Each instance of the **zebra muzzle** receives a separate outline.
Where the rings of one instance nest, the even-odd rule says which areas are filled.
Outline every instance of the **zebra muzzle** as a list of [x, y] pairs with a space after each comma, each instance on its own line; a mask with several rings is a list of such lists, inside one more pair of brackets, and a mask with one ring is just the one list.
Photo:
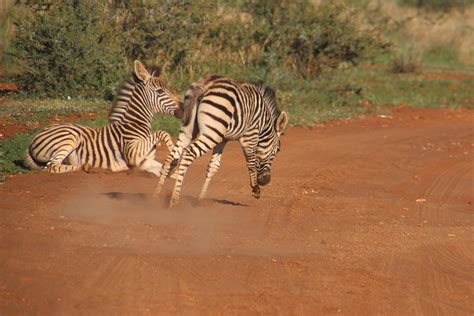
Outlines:
[[181, 109], [176, 109], [173, 114], [174, 114], [175, 117], [179, 119], [182, 119], [184, 115], [184, 111]]

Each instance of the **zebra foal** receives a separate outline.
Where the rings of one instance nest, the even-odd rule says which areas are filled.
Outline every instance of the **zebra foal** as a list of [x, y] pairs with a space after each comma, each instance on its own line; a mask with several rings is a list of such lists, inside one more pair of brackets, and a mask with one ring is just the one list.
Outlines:
[[188, 89], [185, 95], [184, 104], [184, 120], [175, 147], [166, 160], [163, 166], [155, 194], [159, 194], [166, 178], [170, 172], [171, 164], [177, 164], [176, 180], [170, 203], [170, 208], [178, 203], [183, 180], [187, 170], [194, 160], [212, 149], [212, 156], [207, 169], [206, 179], [199, 196], [200, 200], [205, 198], [210, 181], [219, 168], [222, 153], [227, 141], [232, 140], [239, 140], [244, 153], [249, 173], [252, 193], [255, 198], [260, 198], [260, 185], [264, 186], [270, 182], [272, 161], [280, 148], [280, 137], [288, 122], [287, 114], [277, 108], [275, 92], [270, 88], [262, 84], [240, 82], [226, 77], [216, 76], [209, 76], [200, 79]]
[[173, 114], [178, 117], [182, 116], [182, 105], [178, 98], [166, 87], [159, 77], [159, 70], [149, 72], [141, 62], [135, 60], [134, 67], [134, 76], [122, 86], [109, 115], [109, 124], [99, 128], [90, 128], [75, 124], [69, 124], [53, 125], [35, 135], [29, 147], [25, 161], [26, 165], [34, 169], [42, 168], [54, 173], [68, 172], [92, 167], [109, 169], [115, 172], [129, 169], [129, 167], [136, 167], [159, 176], [162, 165], [155, 160], [156, 143], [163, 140], [171, 151], [173, 144], [168, 133], [164, 131], [152, 131], [151, 124], [153, 116], [157, 113]]

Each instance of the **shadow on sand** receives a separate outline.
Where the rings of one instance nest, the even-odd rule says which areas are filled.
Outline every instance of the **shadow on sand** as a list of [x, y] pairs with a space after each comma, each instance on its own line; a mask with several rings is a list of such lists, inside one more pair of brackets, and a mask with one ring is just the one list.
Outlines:
[[[153, 198], [152, 195], [143, 193], [135, 193], [113, 192], [101, 193], [111, 199], [118, 200], [122, 200], [136, 203], [137, 202], [143, 202], [151, 200]], [[186, 195], [181, 197], [194, 207], [203, 206], [215, 203], [220, 204], [234, 206], [240, 206], [249, 207], [249, 205], [238, 202], [228, 200], [224, 199], [219, 199], [207, 198], [201, 201], [194, 197]], [[169, 201], [170, 195], [166, 196], [166, 200]]]

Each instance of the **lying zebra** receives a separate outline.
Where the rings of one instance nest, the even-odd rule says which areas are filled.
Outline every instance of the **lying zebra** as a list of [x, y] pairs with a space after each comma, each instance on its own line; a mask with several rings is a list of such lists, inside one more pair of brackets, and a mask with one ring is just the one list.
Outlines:
[[162, 169], [160, 178], [155, 194], [159, 193], [166, 177], [170, 173], [171, 165], [177, 162], [176, 181], [170, 204], [170, 208], [178, 202], [181, 188], [186, 171], [195, 159], [212, 150], [212, 156], [208, 166], [206, 178], [199, 197], [200, 201], [205, 197], [211, 178], [218, 170], [223, 149], [228, 140], [238, 140], [244, 152], [250, 177], [250, 184], [254, 198], [260, 198], [260, 187], [269, 183], [272, 162], [280, 147], [280, 137], [288, 121], [286, 113], [280, 111], [277, 107], [275, 94], [273, 90], [262, 84], [243, 83], [225, 77], [212, 76], [201, 79], [190, 87], [186, 93], [184, 101], [184, 121], [180, 131], [176, 145], [172, 152], [167, 158]]
[[35, 135], [29, 147], [25, 161], [26, 165], [33, 169], [43, 168], [51, 172], [58, 173], [74, 171], [81, 169], [87, 170], [92, 167], [109, 169], [115, 172], [134, 167], [159, 175], [162, 165], [155, 160], [156, 144], [160, 141], [164, 141], [170, 151], [174, 147], [168, 133], [164, 131], [152, 132], [151, 125], [153, 116], [157, 113], [173, 114], [178, 117], [182, 116], [182, 105], [177, 97], [166, 87], [159, 77], [159, 70], [150, 72], [138, 61], [134, 62], [134, 75], [131, 80], [125, 83], [120, 90], [109, 115], [110, 124], [99, 128], [91, 128], [73, 124], [53, 125]]

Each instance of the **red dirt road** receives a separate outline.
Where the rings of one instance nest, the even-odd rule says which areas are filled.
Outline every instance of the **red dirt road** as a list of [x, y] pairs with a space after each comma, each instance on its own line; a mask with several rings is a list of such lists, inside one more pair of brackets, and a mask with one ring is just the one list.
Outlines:
[[61, 174], [35, 173], [10, 177], [0, 188], [0, 315], [51, 314], [67, 315], [142, 314], [205, 312], [214, 314], [247, 313], [284, 314], [461, 314], [474, 315], [474, 246], [473, 239], [474, 160], [474, 110], [422, 110], [402, 109], [386, 117], [370, 116], [363, 119], [328, 123], [313, 129], [289, 128], [282, 140], [282, 149], [273, 166], [272, 183], [262, 189], [262, 199], [252, 199], [243, 157], [237, 143], [229, 144], [223, 155], [222, 167], [211, 184], [207, 204], [196, 207], [194, 198], [202, 185], [207, 158], [201, 158], [191, 168], [185, 180], [180, 208], [171, 211], [163, 208], [172, 186], [169, 180], [164, 197], [155, 202], [148, 198], [157, 180], [153, 176], [135, 172], [113, 174], [104, 172]]

